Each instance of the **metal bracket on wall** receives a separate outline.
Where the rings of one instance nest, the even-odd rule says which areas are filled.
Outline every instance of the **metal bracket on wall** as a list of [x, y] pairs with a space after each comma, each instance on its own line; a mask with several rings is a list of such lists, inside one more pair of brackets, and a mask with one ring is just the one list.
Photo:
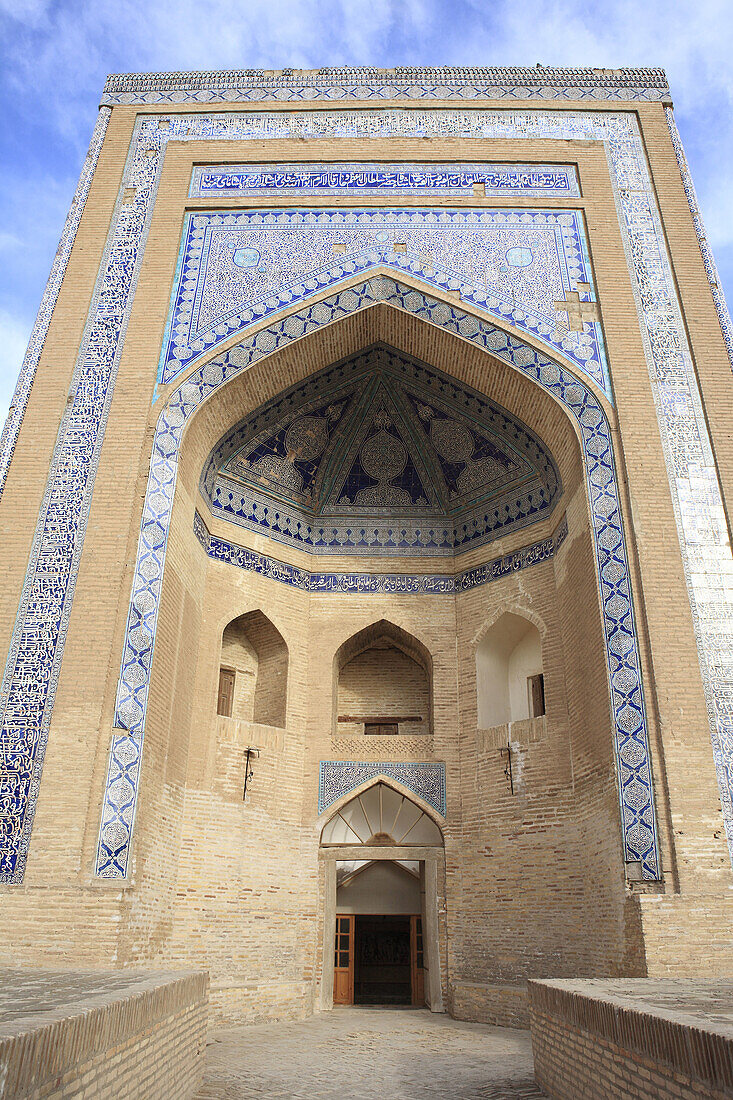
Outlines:
[[502, 759], [506, 753], [506, 763], [504, 769], [504, 774], [510, 786], [511, 794], [514, 795], [514, 791], [512, 765], [512, 754], [510, 741], [506, 746], [499, 749]]
[[251, 765], [251, 760], [259, 758], [260, 752], [260, 748], [248, 746], [246, 750], [245, 771], [244, 775], [243, 796], [243, 802], [245, 802], [249, 780], [253, 778], [254, 774]]

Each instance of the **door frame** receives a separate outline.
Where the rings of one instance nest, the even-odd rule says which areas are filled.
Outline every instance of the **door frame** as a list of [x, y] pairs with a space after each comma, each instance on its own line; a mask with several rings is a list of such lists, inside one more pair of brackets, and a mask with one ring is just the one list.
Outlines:
[[[421, 915], [410, 915], [410, 962], [411, 996], [412, 1005], [416, 1007], [423, 1007], [425, 1003], [425, 989], [424, 944]], [[419, 952], [417, 944], [418, 938], [418, 921], [420, 921], [420, 929], [419, 934], [422, 945]], [[423, 955], [423, 967], [418, 966], [418, 953]]]
[[324, 862], [323, 965], [321, 988], [321, 1010], [333, 1009], [334, 973], [334, 948], [336, 928], [337, 890], [337, 861], [342, 860], [402, 860], [419, 861], [421, 869], [421, 908], [423, 939], [425, 1004], [433, 1012], [445, 1012], [443, 1003], [438, 913], [438, 865], [444, 861], [444, 851], [442, 847], [342, 845], [320, 847], [319, 858]]
[[[348, 930], [346, 934], [348, 939], [347, 993], [349, 998], [345, 1001], [338, 1000], [339, 1005], [345, 1004], [349, 1005], [354, 1003], [355, 954], [355, 927], [356, 919], [354, 914], [336, 914], [336, 921], [337, 933], [334, 937], [335, 941], [343, 935], [343, 930], [339, 929], [338, 921], [348, 921]], [[337, 970], [344, 971], [343, 967], [337, 965], [336, 960], [341, 951], [340, 942], [334, 942], [334, 990], [336, 985], [335, 976]]]

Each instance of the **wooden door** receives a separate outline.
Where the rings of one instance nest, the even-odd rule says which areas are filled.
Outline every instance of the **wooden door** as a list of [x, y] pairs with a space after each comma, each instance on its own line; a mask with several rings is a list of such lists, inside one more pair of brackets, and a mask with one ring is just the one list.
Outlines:
[[334, 1005], [350, 1005], [354, 1003], [354, 927], [355, 919], [353, 915], [336, 915], [336, 924], [334, 966], [334, 992], [333, 999]]
[[235, 678], [235, 671], [227, 668], [221, 668], [220, 671], [217, 704], [217, 714], [231, 718], [233, 710], [233, 705]]
[[424, 957], [423, 944], [422, 917], [413, 915], [410, 919], [411, 972], [412, 1006], [421, 1006], [425, 1005], [424, 988]]

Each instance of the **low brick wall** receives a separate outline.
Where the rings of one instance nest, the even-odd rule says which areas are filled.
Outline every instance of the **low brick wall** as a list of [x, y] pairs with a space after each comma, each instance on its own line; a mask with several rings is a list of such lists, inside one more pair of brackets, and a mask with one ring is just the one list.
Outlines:
[[722, 1100], [733, 1096], [733, 983], [645, 979], [555, 980], [529, 982], [530, 1018], [536, 1081], [552, 1100], [613, 1100], [619, 1098], [641, 1100]]
[[103, 1097], [167, 1100], [185, 1100], [196, 1092], [201, 1082], [205, 1053], [208, 998], [208, 976], [206, 972], [55, 971], [31, 969], [0, 971], [0, 1099], [36, 1100]]

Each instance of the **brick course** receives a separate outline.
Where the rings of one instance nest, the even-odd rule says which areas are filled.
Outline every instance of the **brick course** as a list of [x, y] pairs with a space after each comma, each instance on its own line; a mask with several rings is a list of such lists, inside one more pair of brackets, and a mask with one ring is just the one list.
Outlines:
[[601, 981], [529, 981], [529, 995], [533, 1056], [537, 1083], [552, 1100], [695, 1100], [729, 1098], [733, 1089], [733, 1029], [731, 1013], [733, 987], [730, 982], [661, 981], [645, 980]]
[[0, 1095], [5, 1100], [64, 1100], [68, 1097], [174, 1100], [185, 1100], [198, 1090], [203, 1072], [206, 1039], [208, 978], [204, 972], [155, 973], [24, 970], [0, 970], [0, 997], [4, 1003], [0, 1028]]

